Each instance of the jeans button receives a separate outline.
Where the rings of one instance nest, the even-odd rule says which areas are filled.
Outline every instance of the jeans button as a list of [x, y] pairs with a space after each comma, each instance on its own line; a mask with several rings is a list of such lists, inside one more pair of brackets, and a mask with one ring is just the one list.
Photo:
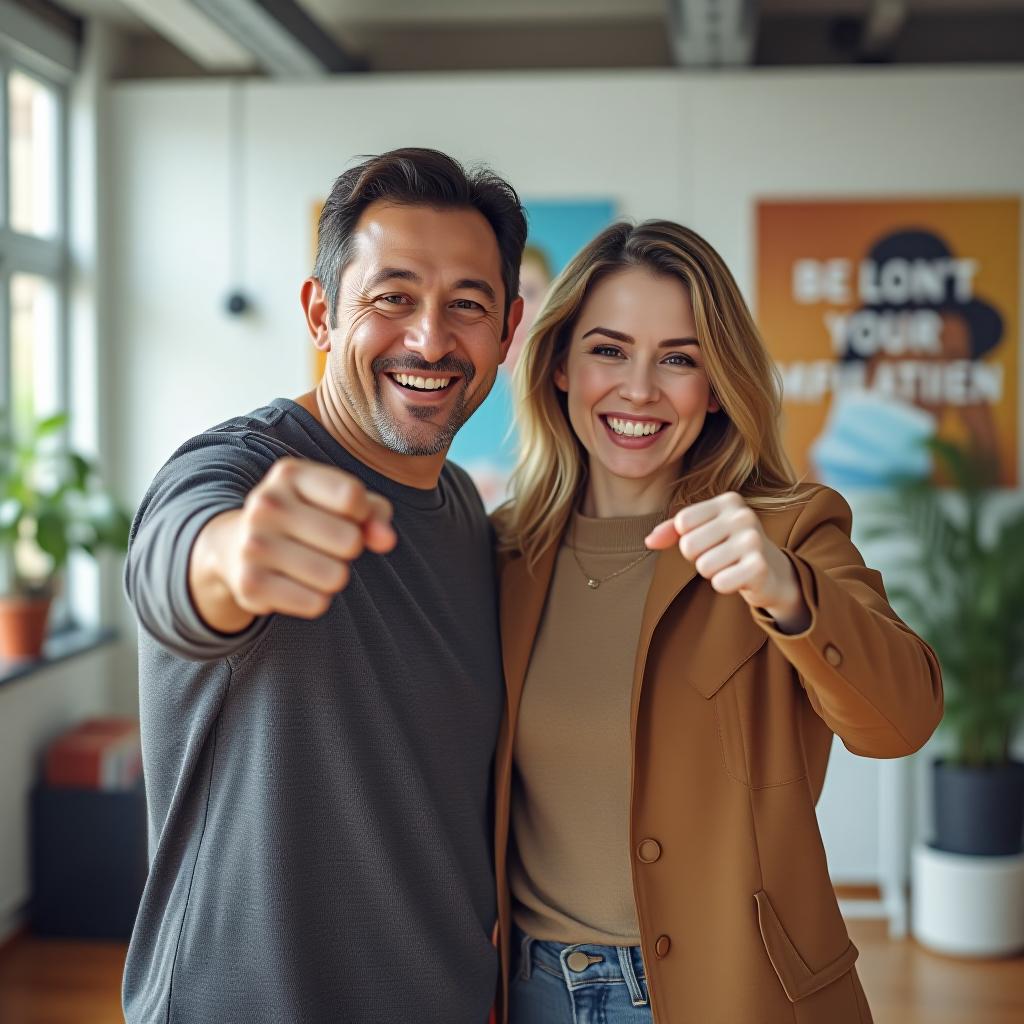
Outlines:
[[578, 973], [587, 969], [594, 960], [591, 956], [584, 952], [578, 950], [569, 954], [566, 959], [566, 963], [571, 970]]

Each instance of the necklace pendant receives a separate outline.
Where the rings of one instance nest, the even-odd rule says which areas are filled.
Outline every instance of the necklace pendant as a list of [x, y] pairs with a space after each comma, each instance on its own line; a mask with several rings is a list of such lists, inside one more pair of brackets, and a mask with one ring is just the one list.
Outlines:
[[591, 589], [597, 589], [600, 585], [600, 580], [593, 578], [588, 578], [587, 582], [587, 586]]

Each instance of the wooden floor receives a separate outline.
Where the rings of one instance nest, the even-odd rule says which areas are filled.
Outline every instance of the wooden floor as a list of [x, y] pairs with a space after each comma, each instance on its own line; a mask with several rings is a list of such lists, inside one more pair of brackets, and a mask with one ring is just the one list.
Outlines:
[[[851, 935], [861, 951], [858, 967], [878, 1024], [1021, 1024], [1024, 1020], [1024, 958], [980, 963], [954, 960], [927, 953], [911, 941], [890, 942], [886, 937], [884, 923], [854, 920], [849, 923]], [[121, 944], [64, 942], [23, 937], [0, 949], [0, 1023], [5, 1024], [123, 1024], [119, 994], [125, 947]]]

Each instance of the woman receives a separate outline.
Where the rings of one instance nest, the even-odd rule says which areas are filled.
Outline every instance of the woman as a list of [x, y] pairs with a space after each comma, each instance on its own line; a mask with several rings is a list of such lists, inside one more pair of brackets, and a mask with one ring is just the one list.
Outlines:
[[522, 449], [510, 501], [496, 517], [502, 544], [502, 627], [509, 704], [497, 758], [497, 854], [501, 946], [507, 982], [503, 1011], [514, 1024], [656, 1021], [660, 1024], [867, 1024], [871, 1016], [853, 965], [857, 955], [838, 910], [814, 814], [834, 731], [854, 753], [878, 757], [904, 756], [924, 744], [942, 715], [941, 679], [934, 653], [890, 610], [878, 572], [866, 568], [850, 538], [851, 516], [847, 503], [828, 487], [796, 484], [779, 439], [779, 386], [772, 364], [730, 272], [705, 240], [674, 223], [611, 226], [582, 251], [556, 281], [521, 356], [516, 383]]

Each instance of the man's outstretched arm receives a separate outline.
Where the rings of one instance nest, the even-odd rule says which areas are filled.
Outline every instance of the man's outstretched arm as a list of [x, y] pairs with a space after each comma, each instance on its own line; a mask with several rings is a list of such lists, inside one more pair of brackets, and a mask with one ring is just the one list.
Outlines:
[[339, 469], [302, 459], [286, 458], [279, 460], [247, 497], [242, 508], [215, 515], [198, 534], [189, 561], [188, 584], [195, 608], [208, 627], [226, 634], [243, 632], [259, 617], [276, 613], [310, 620], [325, 613], [333, 596], [345, 588], [350, 578], [349, 565], [365, 550], [383, 554], [393, 549], [397, 539], [391, 524], [392, 508], [385, 499], [368, 491], [359, 480]]

